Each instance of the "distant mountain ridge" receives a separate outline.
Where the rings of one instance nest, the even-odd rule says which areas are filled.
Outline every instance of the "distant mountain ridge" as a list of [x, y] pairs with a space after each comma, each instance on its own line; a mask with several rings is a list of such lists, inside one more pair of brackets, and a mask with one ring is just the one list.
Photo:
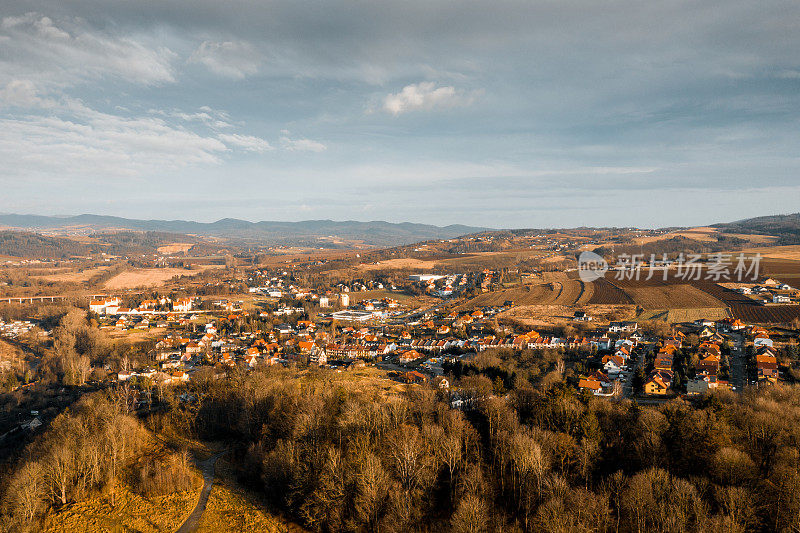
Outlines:
[[179, 220], [144, 220], [91, 214], [63, 217], [36, 215], [0, 214], [0, 227], [38, 231], [86, 227], [96, 231], [123, 230], [150, 231], [200, 235], [244, 240], [262, 243], [288, 244], [297, 241], [309, 242], [319, 238], [336, 237], [343, 240], [362, 241], [367, 244], [381, 246], [404, 244], [434, 239], [448, 239], [491, 229], [456, 224], [443, 227], [409, 222], [393, 223], [382, 221], [360, 222], [356, 221], [311, 220], [296, 222], [264, 221], [257, 222], [228, 218], [209, 223]]

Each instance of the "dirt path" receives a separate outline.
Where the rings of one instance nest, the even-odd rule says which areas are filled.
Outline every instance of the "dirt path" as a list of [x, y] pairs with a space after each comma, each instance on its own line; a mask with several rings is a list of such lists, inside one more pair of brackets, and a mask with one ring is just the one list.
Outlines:
[[225, 453], [225, 450], [200, 463], [203, 475], [204, 483], [198, 502], [193, 511], [180, 527], [176, 533], [192, 533], [196, 531], [203, 513], [205, 509], [214, 480], [215, 462]]

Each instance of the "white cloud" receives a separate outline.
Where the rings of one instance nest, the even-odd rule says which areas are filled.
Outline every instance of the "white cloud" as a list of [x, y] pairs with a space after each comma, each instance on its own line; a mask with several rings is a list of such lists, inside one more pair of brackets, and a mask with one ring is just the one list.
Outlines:
[[437, 87], [435, 82], [420, 82], [420, 83], [407, 85], [399, 93], [387, 95], [383, 101], [383, 110], [396, 116], [409, 111], [422, 110], [430, 110], [466, 106], [471, 105], [479, 95], [480, 91], [467, 92], [458, 90], [451, 86], [445, 86]]
[[83, 21], [76, 19], [55, 22], [50, 18], [37, 13], [29, 13], [18, 17], [4, 17], [0, 23], [0, 38], [4, 41], [4, 52], [0, 59], [0, 78], [26, 78], [46, 84], [60, 86], [111, 76], [141, 85], [156, 85], [175, 81], [172, 63], [177, 56], [166, 47], [150, 47], [134, 36], [112, 36], [87, 27]]
[[800, 79], [800, 71], [790, 69], [786, 69], [778, 73], [777, 77], [781, 79], [790, 79], [794, 80], [796, 79]]
[[246, 151], [262, 153], [273, 150], [274, 149], [269, 142], [258, 137], [246, 135], [234, 134], [222, 134], [217, 137], [227, 144], [243, 149]]
[[53, 100], [41, 97], [35, 84], [29, 80], [11, 80], [4, 88], [0, 88], [0, 107], [20, 107], [24, 108], [37, 107], [51, 107], [56, 104]]
[[281, 145], [284, 150], [291, 151], [323, 152], [328, 148], [325, 144], [305, 138], [293, 139], [287, 136], [282, 136], [280, 139]]
[[[130, 177], [147, 176], [195, 165], [212, 165], [222, 163], [224, 156], [232, 151], [265, 152], [273, 149], [269, 142], [256, 136], [233, 134], [202, 134], [172, 123], [170, 119], [205, 120], [192, 114], [182, 117], [175, 113], [150, 111], [146, 116], [124, 116], [96, 111], [79, 100], [65, 97], [58, 101], [43, 101], [48, 105], [38, 105], [44, 113], [36, 114], [31, 110], [23, 116], [0, 116], [0, 158], [3, 162], [5, 176], [17, 178], [46, 177], [92, 177], [100, 181], [116, 177]], [[35, 89], [25, 83], [2, 90], [3, 97], [7, 93], [26, 104], [36, 104], [30, 99], [37, 99]], [[209, 110], [203, 112], [213, 119], [214, 115], [227, 115]]]
[[239, 41], [226, 41], [222, 42], [204, 41], [193, 53], [189, 59], [189, 63], [197, 63], [202, 64], [212, 72], [218, 75], [235, 79], [241, 79], [257, 73], [260, 65], [260, 56], [250, 44]]

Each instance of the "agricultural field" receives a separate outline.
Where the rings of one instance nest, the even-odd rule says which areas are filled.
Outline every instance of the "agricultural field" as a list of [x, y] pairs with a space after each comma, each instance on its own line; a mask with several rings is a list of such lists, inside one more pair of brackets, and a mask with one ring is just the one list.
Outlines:
[[690, 308], [668, 309], [649, 309], [645, 311], [636, 318], [639, 320], [662, 321], [670, 323], [679, 323], [690, 322], [701, 319], [707, 319], [718, 320], [730, 316], [729, 309], [724, 307], [713, 307], [711, 308]]
[[421, 270], [432, 270], [436, 264], [434, 261], [430, 261], [413, 258], [398, 258], [396, 259], [390, 259], [372, 264], [362, 264], [355, 267], [358, 271], [365, 272], [377, 270], [408, 269]]
[[[555, 305], [532, 305], [515, 307], [498, 315], [498, 319], [510, 322], [518, 326], [534, 328], [541, 327], [562, 326], [568, 324], [578, 324], [573, 321], [574, 308], [569, 306]], [[631, 320], [635, 318], [635, 306], [629, 305], [587, 305], [582, 308], [593, 318], [592, 325], [605, 324], [613, 320]]]
[[[763, 276], [770, 276], [794, 286], [800, 285], [800, 260], [794, 258], [799, 256], [794, 253], [786, 253], [786, 257], [766, 257], [761, 260], [760, 271]], [[796, 247], [782, 247], [785, 248], [792, 248], [798, 250], [797, 254], [800, 254], [800, 246]]]
[[545, 305], [568, 306], [575, 306], [587, 304], [591, 300], [594, 289], [591, 284], [585, 284], [581, 281], [563, 278], [563, 281], [555, 281], [531, 285], [524, 285], [503, 290], [484, 293], [460, 305], [459, 309], [463, 310], [487, 306], [501, 306], [507, 301], [513, 301], [515, 306]]
[[116, 275], [105, 282], [104, 287], [111, 290], [124, 289], [143, 287], [155, 287], [160, 286], [177, 276], [185, 276], [190, 277], [201, 273], [204, 269], [196, 270], [189, 270], [181, 268], [150, 268], [148, 269], [135, 269], [122, 272]]
[[94, 277], [102, 274], [108, 270], [109, 266], [102, 266], [93, 268], [81, 269], [71, 269], [67, 268], [61, 269], [53, 269], [45, 274], [38, 274], [33, 277], [47, 281], [68, 283], [72, 282], [79, 283], [87, 282]]
[[716, 228], [708, 227], [696, 227], [660, 235], [641, 237], [634, 239], [635, 244], [644, 244], [671, 239], [675, 237], [683, 237], [703, 242], [716, 242], [718, 230]]
[[639, 237], [633, 240], [637, 244], [646, 244], [671, 239], [677, 237], [682, 237], [701, 242], [716, 242], [719, 237], [731, 237], [741, 239], [749, 242], [753, 244], [768, 244], [777, 240], [777, 237], [769, 235], [747, 234], [739, 234], [720, 232], [718, 228], [708, 227], [696, 227], [653, 236]]
[[633, 300], [621, 289], [614, 285], [604, 278], [601, 278], [590, 283], [593, 288], [591, 297], [588, 302], [590, 304], [604, 305], [623, 304], [633, 304]]
[[731, 307], [732, 315], [746, 322], [755, 323], [790, 323], [797, 319], [800, 319], [800, 305], [753, 305], [749, 306], [743, 305], [735, 305]]
[[633, 280], [608, 280], [613, 284], [625, 292], [633, 301], [637, 305], [647, 309], [658, 309], [667, 308], [671, 309], [692, 308], [725, 308], [726, 304], [704, 291], [688, 283], [674, 283], [670, 281], [665, 282], [660, 280], [639, 281]]
[[184, 253], [193, 247], [195, 243], [174, 243], [162, 246], [156, 249], [161, 254], [170, 255], [168, 254]]
[[764, 263], [764, 259], [779, 259], [798, 262], [798, 264], [793, 266], [796, 272], [800, 267], [800, 245], [788, 245], [786, 246], [781, 246], [761, 247], [744, 249], [743, 252], [747, 254], [754, 254], [759, 253], [762, 257], [762, 266]]
[[424, 305], [429, 305], [441, 301], [433, 297], [424, 295], [418, 296], [414, 296], [400, 292], [385, 290], [370, 290], [366, 291], [348, 292], [350, 304], [355, 304], [367, 299], [377, 299], [390, 298], [395, 300], [402, 305], [410, 307], [416, 307]]
[[741, 294], [733, 290], [711, 281], [699, 280], [691, 283], [696, 287], [717, 299], [721, 301], [726, 305], [731, 307], [736, 306], [762, 306], [758, 302], [746, 295]]

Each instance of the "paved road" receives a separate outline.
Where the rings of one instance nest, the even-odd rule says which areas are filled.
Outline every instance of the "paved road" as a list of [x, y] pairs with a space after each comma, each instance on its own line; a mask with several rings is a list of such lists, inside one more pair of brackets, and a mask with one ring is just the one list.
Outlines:
[[734, 333], [730, 335], [733, 341], [733, 348], [729, 359], [730, 367], [730, 380], [736, 391], [741, 392], [744, 388], [746, 381], [746, 364], [744, 346], [744, 340], [741, 335]]
[[640, 348], [637, 352], [638, 356], [635, 361], [633, 366], [627, 373], [626, 381], [623, 385], [621, 399], [630, 398], [633, 394], [632, 384], [633, 378], [640, 366], [644, 365], [646, 355], [653, 351], [653, 346], [650, 344], [642, 344]]
[[193, 511], [177, 531], [177, 533], [192, 533], [196, 531], [208, 500], [213, 483], [215, 466], [216, 461], [226, 452], [223, 451], [200, 463], [201, 468], [203, 473], [204, 483], [199, 500]]

